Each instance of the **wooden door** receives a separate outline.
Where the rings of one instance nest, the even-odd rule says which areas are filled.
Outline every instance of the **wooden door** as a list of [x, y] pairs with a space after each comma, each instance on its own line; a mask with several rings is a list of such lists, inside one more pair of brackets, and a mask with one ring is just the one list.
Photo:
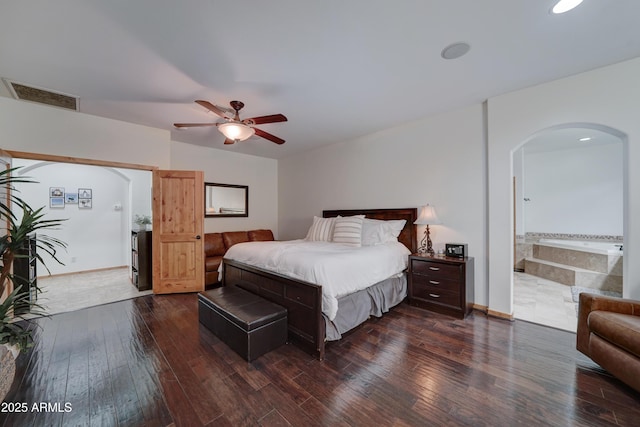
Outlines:
[[177, 171], [155, 170], [153, 174], [153, 256], [153, 293], [160, 294], [204, 291], [204, 239], [203, 232], [204, 210], [204, 179], [202, 171]]

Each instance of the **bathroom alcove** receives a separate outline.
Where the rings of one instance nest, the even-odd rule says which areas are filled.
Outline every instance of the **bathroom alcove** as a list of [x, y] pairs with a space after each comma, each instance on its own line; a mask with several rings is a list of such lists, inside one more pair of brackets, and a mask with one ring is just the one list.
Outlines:
[[[537, 274], [534, 268], [537, 260], [532, 252], [533, 244], [539, 239], [567, 239], [617, 243], [623, 243], [627, 208], [627, 138], [622, 132], [606, 126], [586, 123], [575, 123], [549, 127], [533, 134], [511, 152], [513, 183], [512, 207], [513, 219], [512, 232], [514, 257], [513, 262], [514, 271], [523, 271], [526, 264], [528, 273]], [[622, 282], [622, 269], [620, 265], [617, 277], [611, 276], [589, 281], [575, 276], [575, 280], [547, 271], [548, 266], [542, 265], [540, 269], [544, 278], [575, 287], [600, 288], [599, 281], [612, 279]], [[532, 295], [517, 295], [513, 288], [514, 317], [532, 321], [528, 306], [522, 303]], [[538, 305], [537, 312], [543, 312]]]
[[[67, 249], [59, 251], [58, 256], [64, 265], [51, 262], [46, 254], [42, 254], [52, 275], [56, 275], [128, 266], [130, 262], [130, 238], [133, 214], [151, 214], [151, 175], [150, 171], [70, 163], [63, 163], [13, 158], [13, 167], [20, 167], [18, 173], [22, 176], [31, 178], [35, 183], [17, 185], [23, 198], [33, 207], [44, 207], [47, 217], [66, 220], [59, 230], [48, 230], [46, 234], [60, 239], [68, 244]], [[50, 207], [49, 192], [50, 187], [60, 187], [71, 193], [77, 193], [78, 188], [92, 188], [92, 205], [90, 209], [80, 209], [77, 203], [65, 204], [61, 207]], [[46, 269], [39, 269], [38, 273], [47, 275]]]

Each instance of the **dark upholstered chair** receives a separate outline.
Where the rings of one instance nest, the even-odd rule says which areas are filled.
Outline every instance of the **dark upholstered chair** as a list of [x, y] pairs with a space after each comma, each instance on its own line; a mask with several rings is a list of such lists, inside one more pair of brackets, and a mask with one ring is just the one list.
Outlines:
[[579, 309], [577, 331], [577, 349], [589, 357], [610, 373], [636, 390], [640, 392], [640, 301], [621, 298], [608, 297], [581, 292], [579, 300]]

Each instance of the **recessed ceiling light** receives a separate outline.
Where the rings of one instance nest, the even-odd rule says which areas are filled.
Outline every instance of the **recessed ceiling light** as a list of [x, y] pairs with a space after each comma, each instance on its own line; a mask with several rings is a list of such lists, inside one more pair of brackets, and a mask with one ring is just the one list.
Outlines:
[[581, 4], [583, 0], [559, 0], [552, 9], [552, 13], [557, 14], [565, 13], [566, 12], [571, 10]]
[[455, 59], [460, 57], [466, 54], [470, 49], [470, 45], [466, 43], [462, 42], [457, 42], [459, 43], [454, 43], [444, 48], [441, 53], [441, 57], [445, 59]]
[[589, 137], [582, 137], [584, 138], [580, 138], [579, 141], [582, 142], [586, 142], [591, 140], [593, 138]]

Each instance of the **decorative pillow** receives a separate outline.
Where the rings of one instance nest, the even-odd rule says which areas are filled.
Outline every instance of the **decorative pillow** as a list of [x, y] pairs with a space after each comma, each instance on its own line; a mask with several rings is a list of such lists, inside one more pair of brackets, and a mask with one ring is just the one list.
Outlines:
[[365, 218], [363, 222], [362, 237], [362, 246], [372, 246], [384, 243], [396, 241], [401, 232], [406, 224], [406, 220], [389, 220], [387, 221]]
[[323, 218], [314, 216], [313, 223], [308, 232], [305, 240], [312, 241], [331, 241], [333, 235], [334, 229], [334, 225], [336, 218]]
[[359, 216], [341, 217], [337, 217], [335, 221], [333, 236], [333, 242], [355, 247], [360, 247], [361, 245], [362, 228], [364, 216], [358, 215]]

